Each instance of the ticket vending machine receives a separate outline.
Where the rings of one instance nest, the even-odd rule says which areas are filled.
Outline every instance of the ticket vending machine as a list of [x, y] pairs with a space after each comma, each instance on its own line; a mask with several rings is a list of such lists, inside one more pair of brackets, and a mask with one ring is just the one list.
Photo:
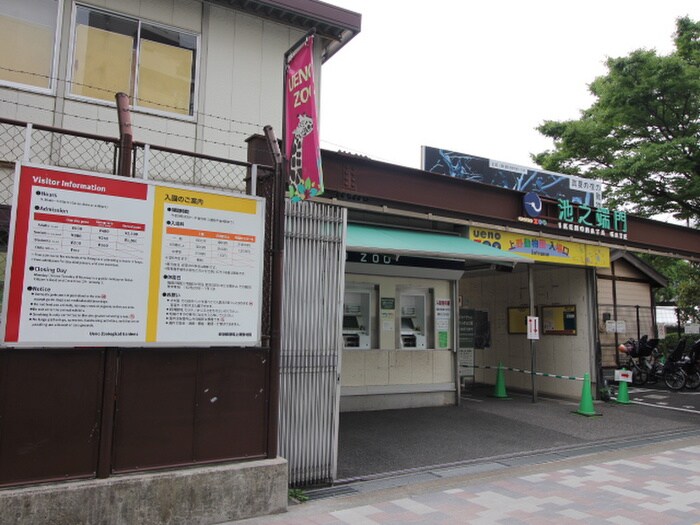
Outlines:
[[402, 294], [400, 298], [401, 309], [400, 332], [401, 348], [426, 349], [426, 296], [417, 294]]
[[344, 348], [370, 349], [371, 345], [371, 313], [370, 308], [372, 295], [370, 290], [354, 290], [345, 292], [345, 301], [343, 314], [343, 332]]

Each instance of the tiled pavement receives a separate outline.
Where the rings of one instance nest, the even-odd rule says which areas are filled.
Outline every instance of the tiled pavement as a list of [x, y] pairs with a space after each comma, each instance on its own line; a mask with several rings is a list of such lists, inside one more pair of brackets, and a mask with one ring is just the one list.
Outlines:
[[514, 468], [481, 477], [452, 478], [442, 484], [417, 485], [363, 495], [363, 499], [356, 497], [338, 497], [291, 506], [287, 514], [242, 521], [249, 525], [268, 523], [293, 525], [460, 524], [530, 524], [607, 523], [621, 525], [644, 524], [700, 524], [700, 438], [694, 437], [669, 443], [592, 455], [564, 462], [556, 462], [525, 468]]

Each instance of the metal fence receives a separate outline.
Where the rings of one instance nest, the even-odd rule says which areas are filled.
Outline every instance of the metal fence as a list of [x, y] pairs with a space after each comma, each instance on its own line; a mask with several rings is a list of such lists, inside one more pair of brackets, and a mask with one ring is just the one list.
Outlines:
[[341, 323], [343, 303], [346, 212], [343, 208], [308, 202], [287, 205], [285, 233], [284, 325], [280, 371], [280, 455], [287, 458], [289, 466], [289, 482], [294, 485], [307, 485], [332, 481], [336, 476], [339, 397], [340, 350], [342, 345]]
[[[0, 205], [10, 205], [12, 198], [14, 163], [18, 161], [56, 166], [107, 174], [116, 174], [120, 148], [118, 139], [5, 119], [0, 119]], [[132, 177], [241, 192], [246, 192], [250, 163], [135, 142], [133, 154]]]
[[[603, 367], [616, 367], [627, 363], [628, 355], [617, 352], [617, 346], [629, 339], [639, 339], [646, 334], [650, 338], [656, 337], [657, 333], [655, 322], [655, 313], [653, 308], [648, 306], [599, 304], [599, 312], [615, 312], [615, 317], [610, 319], [601, 317], [598, 321], [600, 336]], [[617, 321], [618, 332], [607, 332], [607, 321]]]

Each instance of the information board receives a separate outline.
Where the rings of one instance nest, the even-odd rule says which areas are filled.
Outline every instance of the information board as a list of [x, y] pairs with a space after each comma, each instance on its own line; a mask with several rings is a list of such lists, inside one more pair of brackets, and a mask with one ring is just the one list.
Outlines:
[[459, 343], [458, 356], [459, 369], [460, 376], [465, 376], [472, 377], [474, 374], [474, 367], [475, 325], [475, 309], [459, 308], [459, 320], [458, 324], [459, 332], [458, 339]]
[[264, 227], [264, 199], [104, 175], [98, 175], [44, 166], [18, 165], [16, 176], [3, 310], [3, 343], [8, 346], [144, 346], [148, 345], [227, 346], [259, 345], [260, 337]]
[[542, 306], [542, 332], [546, 335], [576, 335], [577, 330], [576, 311], [575, 305], [565, 305], [561, 306]]

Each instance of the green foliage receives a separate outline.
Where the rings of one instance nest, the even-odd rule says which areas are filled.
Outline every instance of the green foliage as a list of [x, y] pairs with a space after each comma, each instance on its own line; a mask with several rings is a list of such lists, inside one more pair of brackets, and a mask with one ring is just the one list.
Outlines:
[[660, 273], [668, 279], [668, 287], [655, 290], [655, 299], [657, 303], [666, 302], [674, 302], [679, 310], [682, 323], [700, 321], [700, 264], [684, 260], [645, 254], [638, 255]]
[[666, 358], [675, 349], [680, 339], [686, 339], [686, 350], [690, 348], [698, 338], [696, 334], [685, 335], [681, 334], [680, 336], [676, 333], [670, 333], [663, 339], [659, 343], [659, 349], [663, 354]]
[[306, 494], [303, 489], [297, 488], [289, 488], [288, 493], [288, 497], [302, 503], [308, 501], [309, 497]]
[[606, 75], [596, 78], [589, 87], [596, 100], [592, 106], [581, 112], [581, 119], [566, 121], [546, 121], [537, 129], [544, 135], [553, 139], [555, 148], [533, 156], [533, 160], [545, 169], [601, 179], [607, 184], [606, 194], [609, 207], [630, 207], [636, 214], [644, 216], [670, 212], [680, 219], [700, 220], [700, 23], [687, 18], [677, 19], [675, 41], [676, 51], [667, 56], [658, 56], [654, 50], [638, 50], [625, 57], [609, 58], [606, 63], [608, 71]]

